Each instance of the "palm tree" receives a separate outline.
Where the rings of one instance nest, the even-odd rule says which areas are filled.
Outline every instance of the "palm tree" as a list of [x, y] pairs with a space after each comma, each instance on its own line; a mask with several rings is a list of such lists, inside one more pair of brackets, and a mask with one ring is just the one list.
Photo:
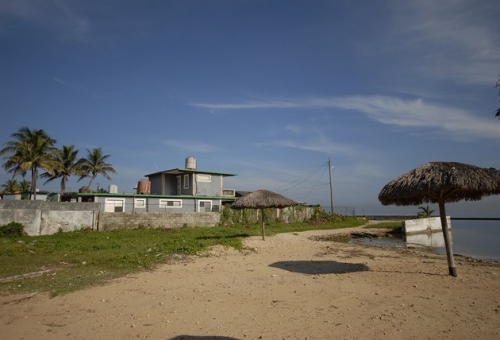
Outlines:
[[79, 174], [79, 165], [77, 161], [77, 155], [79, 151], [75, 149], [74, 145], [65, 145], [60, 149], [56, 150], [53, 155], [53, 162], [54, 162], [52, 171], [45, 172], [39, 177], [47, 178], [46, 183], [60, 178], [60, 194], [64, 193], [66, 189], [66, 184], [70, 176]]
[[422, 218], [428, 218], [432, 216], [432, 213], [434, 213], [434, 210], [430, 209], [431, 208], [427, 205], [426, 207], [421, 207], [417, 208], [421, 211], [417, 214], [417, 217]]
[[31, 187], [31, 182], [26, 180], [27, 179], [23, 179], [20, 183], [19, 181], [19, 188], [21, 192], [29, 192]]
[[91, 150], [87, 149], [87, 153], [88, 153], [86, 158], [81, 158], [78, 162], [80, 177], [78, 181], [82, 180], [84, 178], [89, 177], [91, 178], [88, 187], [90, 189], [92, 183], [97, 176], [100, 175], [111, 181], [111, 178], [108, 173], [116, 173], [115, 169], [113, 168], [111, 164], [106, 163], [106, 161], [111, 155], [103, 155], [102, 148], [98, 147]]
[[3, 193], [7, 193], [12, 194], [17, 193], [20, 191], [20, 187], [18, 182], [14, 179], [11, 179], [9, 180], [0, 187], [3, 189]]
[[56, 140], [47, 135], [43, 129], [35, 130], [31, 130], [27, 127], [23, 127], [10, 136], [14, 139], [5, 143], [5, 147], [0, 151], [0, 155], [11, 153], [11, 155], [3, 158], [7, 160], [3, 165], [4, 169], [15, 176], [20, 175], [24, 177], [31, 170], [31, 190], [36, 201], [36, 184], [38, 176], [38, 169], [44, 169], [51, 172], [53, 163], [51, 154], [55, 149], [54, 145]]

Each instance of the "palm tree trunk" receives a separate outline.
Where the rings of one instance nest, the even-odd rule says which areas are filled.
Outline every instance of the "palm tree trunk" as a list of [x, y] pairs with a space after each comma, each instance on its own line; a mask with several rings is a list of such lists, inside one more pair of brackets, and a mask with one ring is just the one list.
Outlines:
[[60, 193], [61, 195], [65, 192], [66, 188], [66, 180], [67, 180], [65, 176], [62, 176], [61, 179], [60, 189]]
[[96, 177], [97, 177], [97, 173], [96, 175], [92, 175], [91, 179], [88, 186], [89, 190], [91, 189], [91, 185]]
[[[36, 202], [36, 182], [38, 175], [36, 167], [31, 169], [32, 174], [31, 189], [33, 196], [33, 197]], [[31, 199], [31, 193], [30, 195], [30, 201]]]

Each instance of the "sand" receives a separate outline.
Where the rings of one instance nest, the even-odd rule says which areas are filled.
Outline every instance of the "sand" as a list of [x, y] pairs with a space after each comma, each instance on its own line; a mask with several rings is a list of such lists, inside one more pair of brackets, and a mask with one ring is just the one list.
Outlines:
[[456, 257], [458, 278], [448, 276], [446, 257], [418, 250], [393, 249], [320, 241], [310, 237], [347, 232], [340, 230], [281, 234], [267, 238], [251, 237], [244, 242], [248, 250], [242, 252], [217, 247], [204, 256], [184, 258], [179, 256], [152, 271], [131, 275], [111, 281], [106, 285], [52, 298], [45, 294], [12, 295], [0, 297], [0, 339], [500, 339], [500, 264]]

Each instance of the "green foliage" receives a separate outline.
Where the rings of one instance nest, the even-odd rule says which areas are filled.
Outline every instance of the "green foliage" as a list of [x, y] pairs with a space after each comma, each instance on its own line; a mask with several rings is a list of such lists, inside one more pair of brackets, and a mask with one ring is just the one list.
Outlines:
[[222, 209], [219, 225], [220, 226], [229, 226], [234, 225], [235, 213], [236, 211], [230, 208], [231, 204], [225, 204]]
[[55, 149], [54, 145], [57, 141], [50, 137], [43, 129], [37, 130], [32, 130], [27, 127], [22, 127], [16, 132], [11, 134], [12, 140], [4, 143], [5, 147], [0, 150], [0, 155], [11, 154], [5, 158], [6, 160], [2, 166], [8, 172], [16, 176], [20, 175], [24, 177], [30, 170], [31, 173], [31, 191], [36, 199], [36, 184], [39, 169], [44, 169], [50, 172], [53, 168], [54, 164], [52, 155]]
[[3, 193], [7, 193], [12, 194], [16, 193], [21, 192], [20, 186], [18, 182], [14, 179], [9, 179], [8, 181], [1, 186]]
[[354, 218], [343, 215], [333, 214], [329, 214], [323, 210], [320, 206], [315, 206], [314, 209], [313, 215], [310, 221], [311, 224], [325, 224], [343, 222], [349, 220]]
[[89, 189], [91, 187], [92, 183], [97, 176], [100, 175], [109, 180], [112, 180], [108, 173], [116, 173], [116, 170], [112, 166], [112, 165], [106, 162], [110, 155], [104, 155], [102, 148], [94, 148], [91, 150], [87, 149], [87, 157], [79, 159], [76, 165], [80, 176], [79, 181], [85, 178], [90, 177], [90, 181], [88, 185]]
[[24, 230], [24, 225], [20, 223], [16, 222], [11, 222], [8, 224], [0, 226], [0, 237], [18, 237], [25, 236], [27, 235], [25, 231]]
[[63, 145], [62, 149], [55, 149], [52, 155], [53, 161], [53, 166], [51, 170], [44, 173], [39, 176], [47, 179], [45, 183], [47, 183], [60, 178], [60, 193], [63, 194], [66, 190], [66, 184], [70, 176], [79, 174], [79, 166], [77, 162], [77, 155], [79, 151], [75, 149], [74, 145]]
[[432, 217], [432, 213], [434, 213], [434, 210], [430, 209], [431, 208], [427, 205], [426, 207], [419, 207], [418, 209], [420, 210], [417, 215], [418, 218], [427, 218]]

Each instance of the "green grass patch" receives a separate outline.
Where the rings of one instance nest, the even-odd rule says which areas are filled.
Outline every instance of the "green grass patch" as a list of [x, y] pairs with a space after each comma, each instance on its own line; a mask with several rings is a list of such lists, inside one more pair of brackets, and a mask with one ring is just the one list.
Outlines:
[[[200, 228], [160, 229], [152, 228], [128, 229], [105, 232], [96, 232], [85, 230], [34, 237], [23, 236], [19, 237], [0, 237], [0, 281], [10, 277], [45, 271], [39, 276], [22, 278], [6, 282], [0, 282], [0, 295], [33, 292], [49, 292], [53, 296], [105, 283], [111, 279], [123, 276], [130, 273], [153, 269], [157, 265], [166, 262], [172, 254], [193, 255], [200, 254], [212, 246], [219, 245], [239, 249], [243, 249], [242, 238], [261, 235], [260, 223], [248, 226]], [[362, 225], [367, 221], [351, 218], [341, 218], [331, 222], [318, 224], [306, 222], [302, 223], [280, 224], [275, 223], [266, 225], [266, 235], [271, 236], [280, 233], [311, 230], [344, 228]]]

